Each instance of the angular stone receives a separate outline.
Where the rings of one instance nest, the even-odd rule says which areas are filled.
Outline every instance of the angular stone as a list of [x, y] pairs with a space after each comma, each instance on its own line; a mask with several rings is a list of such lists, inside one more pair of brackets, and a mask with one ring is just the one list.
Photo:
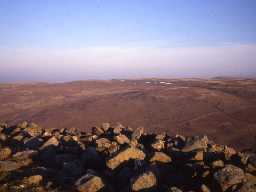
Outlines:
[[102, 123], [101, 128], [106, 132], [110, 127], [110, 123]]
[[250, 175], [251, 174], [246, 174], [246, 180], [241, 187], [237, 192], [256, 192], [256, 176]]
[[44, 178], [40, 175], [34, 175], [30, 176], [26, 178], [23, 179], [22, 183], [23, 183], [28, 186], [38, 186], [42, 183], [43, 179]]
[[43, 143], [43, 139], [41, 138], [36, 137], [32, 137], [26, 140], [24, 140], [24, 146], [27, 148], [35, 150], [39, 148]]
[[162, 140], [156, 140], [155, 142], [151, 144], [151, 147], [156, 150], [158, 151], [162, 151], [160, 150], [164, 149], [165, 145], [165, 142]]
[[131, 187], [132, 191], [139, 191], [153, 189], [155, 186], [156, 188], [157, 183], [157, 179], [155, 175], [152, 171], [147, 171], [142, 174], [132, 179], [131, 183]]
[[105, 187], [105, 185], [101, 177], [97, 176], [94, 172], [89, 170], [88, 173], [83, 176], [77, 180], [75, 184], [77, 191], [82, 192], [97, 192], [101, 190]]
[[105, 164], [103, 159], [99, 153], [94, 147], [89, 147], [82, 153], [81, 157], [83, 165], [88, 168], [98, 169], [102, 169], [103, 168]]
[[96, 142], [96, 147], [97, 151], [103, 151], [107, 149], [111, 146], [111, 141], [106, 138], [99, 138], [101, 139], [97, 139]]
[[22, 167], [19, 163], [14, 161], [7, 160], [5, 161], [0, 161], [0, 173], [3, 172], [7, 172], [11, 171], [16, 170]]
[[169, 188], [167, 192], [184, 192], [182, 190], [176, 187], [171, 187], [170, 190]]
[[201, 188], [201, 192], [211, 192], [211, 190], [204, 184], [202, 184], [200, 190]]
[[40, 148], [40, 150], [42, 150], [50, 146], [55, 146], [56, 148], [59, 144], [59, 142], [57, 138], [56, 137], [52, 137], [46, 141]]
[[24, 122], [20, 122], [17, 126], [18, 127], [24, 129], [29, 125], [27, 121], [22, 121]]
[[127, 148], [123, 151], [120, 152], [115, 156], [110, 159], [106, 162], [107, 167], [113, 170], [114, 169], [116, 168], [124, 162], [127, 161], [131, 159], [135, 159], [142, 160], [146, 157], [145, 156], [144, 152], [138, 149], [133, 147], [128, 147], [130, 148]]
[[129, 138], [125, 135], [121, 134], [114, 137], [114, 138], [120, 145], [125, 144], [129, 144], [130, 142]]
[[214, 172], [214, 177], [217, 182], [218, 182], [221, 187], [222, 191], [225, 191], [232, 186], [236, 184], [242, 183], [243, 180], [245, 176], [243, 170], [233, 165], [229, 165], [231, 164], [227, 165], [223, 168], [215, 173]]
[[199, 150], [207, 148], [208, 140], [209, 139], [205, 136], [201, 138], [199, 137], [193, 137], [188, 140], [185, 145], [183, 149], [181, 150], [184, 152], [190, 152], [195, 150]]
[[121, 124], [119, 123], [117, 123], [113, 128], [113, 133], [116, 134], [120, 134], [125, 127]]
[[3, 133], [0, 133], [0, 142], [5, 142], [7, 140], [7, 136]]
[[169, 163], [172, 161], [171, 157], [166, 154], [162, 152], [154, 152], [154, 154], [150, 159], [149, 161], [152, 162]]
[[144, 132], [144, 127], [138, 127], [132, 134], [132, 140], [139, 140], [141, 136]]
[[0, 148], [0, 158], [1, 162], [3, 160], [5, 160], [11, 156], [12, 152], [12, 150], [8, 147], [3, 147], [5, 148]]
[[191, 160], [198, 161], [203, 161], [204, 159], [204, 152], [202, 151], [197, 151]]
[[93, 127], [92, 130], [92, 134], [99, 136], [104, 134], [104, 130], [101, 128], [97, 127]]
[[25, 131], [31, 136], [33, 137], [40, 136], [43, 132], [42, 128], [38, 126], [38, 125], [34, 123], [30, 123], [24, 130]]
[[211, 167], [214, 169], [219, 168], [223, 168], [224, 166], [224, 162], [221, 160], [215, 160], [217, 161], [213, 161], [211, 164]]

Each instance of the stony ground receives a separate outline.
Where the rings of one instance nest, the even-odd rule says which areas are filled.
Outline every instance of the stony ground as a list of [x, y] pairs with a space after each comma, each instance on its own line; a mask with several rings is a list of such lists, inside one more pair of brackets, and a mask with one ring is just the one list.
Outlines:
[[112, 126], [106, 122], [100, 127], [93, 127], [91, 133], [78, 131], [74, 129], [44, 129], [33, 123], [22, 122], [14, 126], [9, 126], [3, 122], [0, 126], [0, 191], [52, 191], [56, 192], [60, 191], [101, 192], [157, 191], [170, 192], [194, 191], [205, 192], [256, 192], [256, 153], [252, 150], [237, 152], [232, 148], [216, 144], [208, 140], [207, 136], [184, 137], [180, 135], [172, 136], [164, 134], [147, 134], [142, 127], [133, 130], [120, 124]]

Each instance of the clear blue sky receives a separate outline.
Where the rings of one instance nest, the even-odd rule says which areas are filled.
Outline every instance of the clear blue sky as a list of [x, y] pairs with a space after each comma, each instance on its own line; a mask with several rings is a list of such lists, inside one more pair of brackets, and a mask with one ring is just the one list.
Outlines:
[[65, 47], [104, 46], [119, 46], [123, 44], [137, 43], [142, 44], [158, 44], [166, 46], [179, 45], [209, 45], [219, 43], [233, 42], [242, 43], [256, 43], [256, 0], [190, 0], [192, 1], [169, 0], [73, 0], [0, 0], [0, 45], [7, 47]]
[[[7, 52], [15, 58], [18, 50], [30, 49], [42, 49], [39, 57], [47, 57], [47, 54], [51, 55], [52, 50], [66, 50], [87, 49], [93, 47], [104, 47], [108, 51], [108, 47], [120, 47], [124, 49], [141, 47], [146, 48], [170, 48], [213, 47], [224, 46], [228, 44], [236, 45], [256, 45], [256, 0], [137, 0], [0, 0], [0, 47], [2, 52]], [[0, 65], [5, 65], [5, 70], [7, 70], [7, 65], [22, 65], [18, 62], [12, 60], [6, 56], [0, 56]], [[55, 65], [56, 60], [52, 59], [49, 65]], [[76, 53], [71, 58], [79, 57], [81, 54]], [[35, 66], [43, 64], [34, 63]], [[254, 62], [254, 57], [250, 62]], [[114, 76], [110, 74], [106, 77]], [[118, 52], [112, 51], [113, 54]]]

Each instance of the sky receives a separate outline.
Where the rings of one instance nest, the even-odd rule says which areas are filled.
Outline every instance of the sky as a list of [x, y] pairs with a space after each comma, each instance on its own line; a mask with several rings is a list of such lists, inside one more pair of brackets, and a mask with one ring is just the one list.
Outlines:
[[256, 0], [250, 0], [126, 0], [16, 0], [0, 0], [0, 82], [33, 81], [68, 81], [88, 79], [137, 78], [153, 77], [166, 78], [189, 77], [200, 77], [207, 78], [217, 76], [231, 76], [256, 77]]

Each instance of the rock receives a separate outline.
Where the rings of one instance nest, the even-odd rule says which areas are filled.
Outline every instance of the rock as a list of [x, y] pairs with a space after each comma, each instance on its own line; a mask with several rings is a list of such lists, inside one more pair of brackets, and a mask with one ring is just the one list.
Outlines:
[[113, 128], [113, 133], [116, 134], [120, 134], [125, 127], [121, 124], [119, 123], [117, 123]]
[[101, 156], [97, 150], [93, 147], [89, 147], [82, 153], [81, 157], [83, 165], [88, 168], [98, 169], [102, 169], [105, 165], [104, 159]]
[[62, 168], [63, 172], [70, 177], [74, 177], [82, 175], [82, 174], [84, 170], [84, 169], [80, 160], [77, 159], [72, 161], [66, 162], [64, 162]]
[[100, 152], [105, 150], [109, 148], [110, 148], [111, 144], [111, 141], [106, 138], [99, 138], [101, 139], [97, 139], [96, 142], [96, 147], [97, 151], [101, 151]]
[[167, 192], [183, 192], [183, 191], [176, 187], [171, 187], [170, 190], [169, 188]]
[[204, 152], [202, 151], [198, 151], [196, 152], [195, 153], [195, 154], [191, 160], [198, 161], [203, 161], [204, 159]]
[[24, 128], [28, 127], [28, 125], [29, 125], [27, 121], [22, 121], [24, 122], [21, 122], [16, 126], [22, 129], [26, 129]]
[[22, 167], [22, 165], [21, 165], [17, 162], [8, 160], [6, 161], [0, 161], [0, 173], [3, 172], [7, 172], [11, 171], [16, 170]]
[[164, 141], [167, 135], [165, 134], [167, 133], [162, 133], [157, 135], [156, 135], [155, 139], [158, 140], [160, 140]]
[[0, 133], [0, 143], [2, 143], [6, 141], [7, 140], [7, 136], [3, 133]]
[[40, 136], [43, 132], [42, 128], [38, 126], [38, 125], [34, 123], [30, 123], [24, 130], [25, 131], [31, 136], [33, 137]]
[[101, 128], [106, 132], [110, 127], [110, 123], [102, 123]]
[[215, 160], [217, 161], [213, 161], [211, 164], [211, 167], [214, 169], [219, 168], [223, 168], [224, 166], [224, 162], [221, 160]]
[[153, 189], [155, 186], [156, 188], [157, 183], [157, 179], [155, 175], [152, 171], [146, 171], [146, 172], [132, 179], [131, 183], [131, 187], [132, 191], [139, 191]]
[[12, 152], [12, 150], [8, 147], [3, 147], [5, 148], [0, 148], [0, 161], [5, 160], [11, 156]]
[[204, 184], [202, 184], [200, 190], [201, 188], [201, 192], [211, 192], [211, 190]]
[[38, 156], [38, 152], [34, 150], [24, 150], [26, 151], [21, 151], [16, 153], [12, 156], [12, 160], [20, 161], [21, 160], [27, 159], [31, 159], [35, 157], [37, 154]]
[[97, 176], [93, 171], [89, 170], [86, 174], [77, 180], [75, 184], [77, 191], [82, 192], [97, 192], [101, 190], [105, 187], [105, 185], [101, 177]]
[[92, 130], [92, 134], [94, 134], [98, 136], [100, 136], [104, 134], [104, 130], [101, 128], [97, 127], [93, 127]]
[[163, 148], [164, 150], [165, 144], [163, 140], [158, 140], [153, 143], [151, 145], [152, 148], [158, 151], [161, 151]]
[[235, 149], [234, 149], [230, 147], [225, 146], [224, 148], [224, 152], [225, 158], [226, 160], [230, 160], [232, 156], [236, 154], [236, 153]]
[[233, 165], [226, 165], [225, 167], [215, 173], [214, 176], [215, 179], [219, 184], [223, 192], [224, 191], [225, 191], [232, 186], [237, 184], [242, 183], [243, 180], [245, 176], [243, 170]]
[[154, 152], [154, 154], [150, 159], [149, 161], [152, 162], [166, 163], [170, 163], [172, 161], [171, 157], [166, 154], [162, 152]]
[[55, 157], [55, 161], [57, 165], [61, 167], [66, 162], [70, 162], [76, 160], [74, 159], [78, 159], [77, 158], [75, 155], [67, 153], [63, 153], [65, 154], [57, 154]]
[[40, 175], [32, 175], [34, 176], [30, 176], [28, 177], [23, 179], [22, 183], [23, 183], [28, 186], [39, 186], [42, 181], [43, 181], [43, 177]]
[[9, 160], [4, 161], [0, 161], [0, 172], [6, 172], [13, 171], [19, 169], [23, 167], [25, 167], [33, 163], [32, 157], [33, 158], [37, 153], [36, 151], [28, 150], [30, 151], [25, 151], [19, 152], [13, 155], [11, 159]]
[[250, 175], [251, 174], [246, 174], [246, 180], [241, 187], [237, 192], [256, 192], [256, 176]]
[[129, 144], [130, 142], [130, 141], [126, 135], [121, 134], [114, 137], [114, 139], [121, 145], [125, 144]]
[[133, 159], [144, 160], [145, 156], [144, 152], [138, 149], [133, 147], [128, 147], [130, 148], [127, 148], [123, 151], [120, 152], [115, 156], [109, 159], [106, 163], [107, 167], [113, 170], [114, 169], [121, 165], [124, 162]]
[[201, 138], [199, 137], [193, 137], [189, 139], [188, 140], [185, 145], [185, 147], [181, 150], [184, 152], [190, 152], [195, 150], [199, 150], [207, 148], [208, 140], [209, 139], [205, 136]]
[[120, 148], [119, 147], [118, 143], [113, 141], [112, 143], [111, 141], [111, 144], [107, 151], [108, 152], [108, 156], [109, 155], [116, 153], [118, 151], [119, 151]]
[[44, 142], [42, 138], [34, 137], [32, 137], [26, 140], [24, 140], [24, 145], [26, 148], [35, 150], [39, 148], [43, 143]]
[[55, 146], [56, 148], [59, 144], [59, 142], [57, 138], [53, 136], [54, 137], [52, 137], [45, 142], [40, 148], [40, 150], [42, 150], [50, 146]]
[[138, 127], [132, 134], [132, 140], [139, 140], [141, 136], [144, 132], [144, 127]]

